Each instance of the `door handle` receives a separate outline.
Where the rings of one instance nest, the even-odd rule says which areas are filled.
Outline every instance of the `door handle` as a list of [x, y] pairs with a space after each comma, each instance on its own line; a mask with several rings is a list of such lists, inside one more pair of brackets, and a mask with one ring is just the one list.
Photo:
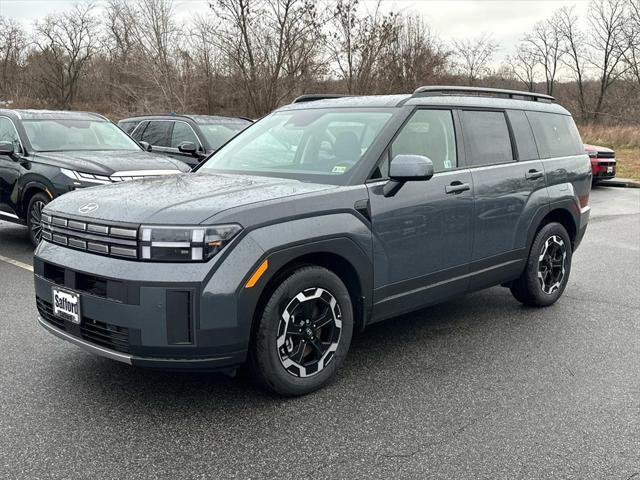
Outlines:
[[529, 180], [535, 180], [543, 177], [544, 173], [540, 171], [534, 169], [530, 169], [525, 175], [525, 178]]
[[446, 194], [455, 194], [470, 190], [470, 184], [468, 183], [463, 183], [459, 181], [454, 181], [449, 185], [445, 186], [445, 190]]

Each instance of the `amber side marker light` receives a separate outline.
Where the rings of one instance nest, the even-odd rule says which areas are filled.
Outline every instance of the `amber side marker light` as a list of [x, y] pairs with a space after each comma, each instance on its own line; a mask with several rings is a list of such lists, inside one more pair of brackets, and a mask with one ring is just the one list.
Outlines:
[[264, 273], [268, 268], [268, 260], [264, 260], [262, 263], [255, 271], [251, 276], [245, 286], [245, 288], [250, 288], [254, 287]]

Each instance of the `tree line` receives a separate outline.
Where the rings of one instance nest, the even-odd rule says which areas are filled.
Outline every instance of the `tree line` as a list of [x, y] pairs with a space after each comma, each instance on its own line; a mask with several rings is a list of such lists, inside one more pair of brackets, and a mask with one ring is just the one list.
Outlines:
[[73, 8], [44, 17], [27, 30], [15, 19], [0, 17], [0, 104], [19, 107], [81, 109], [103, 112], [116, 118], [131, 114], [166, 111], [231, 114], [258, 117], [304, 93], [332, 92], [358, 95], [412, 92], [417, 86], [433, 84], [478, 85], [536, 91], [556, 96], [581, 122], [619, 124], [640, 123], [640, 0], [592, 0], [585, 18], [580, 18], [571, 6], [554, 11], [528, 31], [499, 67], [494, 63], [500, 47], [490, 34], [444, 42], [417, 13], [385, 11], [380, 2], [369, 10], [357, 0], [211, 0], [207, 14], [178, 21], [174, 0], [108, 0], [106, 4], [78, 3]]

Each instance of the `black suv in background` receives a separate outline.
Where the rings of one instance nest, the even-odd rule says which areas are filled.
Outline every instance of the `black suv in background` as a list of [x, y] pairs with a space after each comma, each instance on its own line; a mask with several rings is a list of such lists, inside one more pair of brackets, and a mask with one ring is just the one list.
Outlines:
[[28, 225], [31, 242], [37, 246], [41, 232], [41, 212], [44, 206], [56, 197], [73, 190], [143, 177], [171, 174], [188, 171], [188, 167], [181, 162], [146, 152], [120, 129], [103, 116], [94, 113], [58, 111], [0, 109], [0, 219]]
[[285, 395], [304, 394], [322, 386], [332, 377], [347, 355], [353, 333], [370, 324], [466, 293], [500, 284], [508, 287], [519, 302], [542, 308], [560, 299], [570, 276], [572, 257], [588, 226], [591, 166], [570, 113], [548, 96], [525, 92], [455, 87], [422, 87], [412, 94], [306, 101], [280, 108], [237, 136], [190, 173], [107, 186], [66, 195], [48, 205], [43, 214], [46, 227], [34, 258], [35, 290], [41, 326], [53, 334], [97, 354], [133, 365], [175, 369], [233, 369], [247, 360], [260, 382]]
[[136, 140], [150, 145], [153, 151], [171, 156], [180, 160], [192, 167], [198, 164], [202, 160], [251, 124], [251, 120], [240, 117], [212, 116], [208, 115], [188, 115], [169, 114], [165, 115], [148, 115], [123, 119], [117, 124]]

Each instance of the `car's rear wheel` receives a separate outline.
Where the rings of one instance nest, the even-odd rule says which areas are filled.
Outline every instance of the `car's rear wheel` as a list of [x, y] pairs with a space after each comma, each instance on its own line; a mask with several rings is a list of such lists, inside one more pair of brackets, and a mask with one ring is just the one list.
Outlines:
[[270, 389], [280, 394], [289, 396], [304, 395], [324, 386], [333, 376], [342, 363], [348, 351], [353, 331], [353, 311], [349, 292], [339, 277], [327, 269], [319, 266], [309, 266], [297, 269], [281, 281], [275, 289], [262, 310], [251, 352], [251, 367], [258, 380]]
[[512, 283], [511, 290], [514, 297], [522, 303], [530, 306], [543, 307], [555, 303], [562, 294], [567, 284], [571, 268], [572, 248], [569, 236], [566, 230], [561, 224], [553, 222], [543, 226], [536, 236], [531, 247], [525, 270], [519, 278]]
[[51, 199], [44, 193], [38, 193], [33, 195], [29, 201], [27, 209], [27, 217], [26, 219], [31, 243], [36, 247], [39, 243], [41, 239], [42, 227], [42, 210]]

